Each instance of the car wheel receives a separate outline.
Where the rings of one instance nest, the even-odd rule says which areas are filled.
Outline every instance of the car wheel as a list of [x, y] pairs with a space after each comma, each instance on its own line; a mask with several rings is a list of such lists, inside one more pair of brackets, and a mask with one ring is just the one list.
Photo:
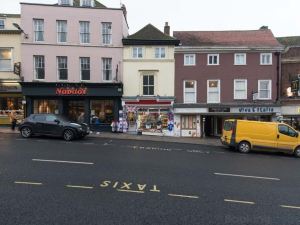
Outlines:
[[300, 158], [300, 147], [297, 147], [294, 152], [295, 157]]
[[63, 136], [64, 140], [69, 141], [73, 140], [74, 138], [74, 132], [73, 131], [68, 129], [69, 130], [66, 130], [64, 131]]
[[251, 149], [251, 147], [249, 143], [245, 141], [243, 141], [239, 143], [238, 148], [239, 152], [244, 153], [248, 153]]
[[31, 128], [27, 127], [22, 127], [20, 131], [23, 138], [28, 138], [32, 136], [32, 132]]

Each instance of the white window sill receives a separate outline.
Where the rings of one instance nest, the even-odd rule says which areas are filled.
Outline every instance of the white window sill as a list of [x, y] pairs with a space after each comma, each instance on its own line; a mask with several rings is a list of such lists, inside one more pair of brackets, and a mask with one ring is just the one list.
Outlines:
[[207, 64], [207, 66], [219, 66], [221, 64]]

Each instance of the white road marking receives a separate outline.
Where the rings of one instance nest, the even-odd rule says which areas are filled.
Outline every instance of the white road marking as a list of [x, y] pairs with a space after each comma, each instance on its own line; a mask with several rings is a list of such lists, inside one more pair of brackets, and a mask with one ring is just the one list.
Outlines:
[[184, 195], [172, 194], [168, 194], [169, 196], [174, 197], [187, 198], [197, 199], [200, 197], [196, 196], [192, 196]]
[[244, 175], [232, 174], [218, 173], [214, 173], [215, 175], [226, 176], [241, 177], [246, 178], [261, 179], [270, 180], [274, 180], [278, 181], [281, 179], [277, 178], [266, 177], [252, 176]]
[[66, 187], [71, 188], [85, 189], [92, 189], [95, 187], [89, 186], [80, 186], [76, 185], [78, 186], [74, 185], [66, 185]]
[[45, 162], [60, 163], [76, 164], [91, 165], [95, 164], [94, 163], [90, 162], [84, 162], [68, 161], [53, 160], [37, 159], [32, 159], [32, 161]]
[[17, 181], [16, 181], [13, 183], [18, 184], [32, 185], [44, 185], [42, 183], [32, 182]]
[[296, 209], [300, 209], [300, 207], [296, 206], [282, 205], [280, 205], [280, 207], [287, 208]]
[[140, 191], [130, 190], [122, 189], [118, 189], [116, 190], [120, 192], [124, 192], [137, 193], [146, 193], [144, 191]]
[[225, 202], [227, 202], [239, 203], [244, 204], [252, 204], [252, 205], [256, 203], [248, 201], [233, 200], [229, 199], [224, 199]]

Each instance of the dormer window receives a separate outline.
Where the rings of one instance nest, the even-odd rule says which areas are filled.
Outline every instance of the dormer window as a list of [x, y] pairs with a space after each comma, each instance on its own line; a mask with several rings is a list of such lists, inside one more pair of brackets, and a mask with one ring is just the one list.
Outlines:
[[65, 6], [73, 5], [73, 0], [59, 0], [59, 5], [67, 5]]
[[84, 7], [93, 7], [94, 5], [94, 1], [92, 0], [81, 0], [81, 6]]

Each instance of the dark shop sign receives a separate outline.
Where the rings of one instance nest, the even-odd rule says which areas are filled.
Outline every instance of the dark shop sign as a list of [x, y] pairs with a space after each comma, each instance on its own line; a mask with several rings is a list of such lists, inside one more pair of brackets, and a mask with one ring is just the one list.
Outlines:
[[230, 112], [230, 108], [226, 107], [212, 107], [214, 108], [209, 108], [209, 112], [216, 112], [214, 113], [221, 112]]
[[79, 88], [71, 87], [73, 88], [67, 87], [58, 87], [60, 88], [56, 88], [56, 95], [63, 96], [83, 96], [87, 95], [88, 89], [86, 88]]

